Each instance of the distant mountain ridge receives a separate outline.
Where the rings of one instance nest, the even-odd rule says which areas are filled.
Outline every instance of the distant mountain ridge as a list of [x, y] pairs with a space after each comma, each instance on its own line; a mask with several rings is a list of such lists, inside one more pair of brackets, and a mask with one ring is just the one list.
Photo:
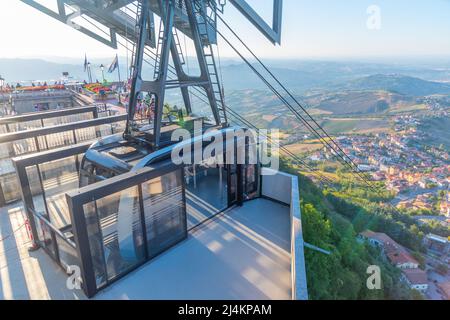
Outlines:
[[438, 82], [429, 81], [414, 77], [397, 74], [392, 74], [388, 75], [384, 74], [375, 74], [377, 75], [372, 75], [351, 81], [342, 88], [350, 90], [366, 90], [375, 91], [382, 90], [409, 96], [425, 96], [437, 94], [450, 94], [450, 84]]
[[381, 113], [387, 111], [392, 107], [399, 104], [414, 104], [414, 99], [408, 96], [383, 90], [366, 90], [362, 91], [352, 91], [334, 92], [330, 94], [325, 94], [309, 97], [306, 100], [309, 105], [324, 111], [332, 112], [334, 114], [366, 114]]
[[[396, 65], [391, 66], [383, 64], [349, 62], [291, 61], [278, 60], [267, 63], [271, 71], [279, 78], [282, 83], [294, 93], [303, 95], [311, 93], [330, 92], [340, 92], [348, 90], [363, 91], [388, 91], [410, 96], [420, 96], [434, 94], [450, 94], [450, 84], [435, 82], [422, 79], [438, 79], [443, 80], [450, 79], [450, 66], [439, 69], [434, 68], [400, 67]], [[32, 80], [57, 80], [61, 78], [63, 72], [68, 72], [74, 79], [83, 80], [87, 78], [83, 67], [84, 57], [80, 58], [78, 64], [76, 58], [31, 59], [27, 58], [17, 59], [6, 59], [0, 58], [0, 74], [9, 82]], [[242, 90], [269, 90], [244, 62], [223, 59], [219, 69], [224, 82], [224, 86], [227, 91]], [[100, 63], [109, 66], [110, 58], [91, 59], [94, 80], [101, 79]], [[127, 73], [126, 66], [127, 62], [126, 58], [120, 57], [120, 62], [122, 77]], [[117, 73], [106, 74], [107, 80], [117, 80]], [[153, 74], [151, 68], [145, 64], [143, 73]], [[267, 73], [255, 63], [254, 67], [268, 77]], [[191, 72], [196, 73], [192, 57]]]
[[35, 80], [57, 80], [62, 77], [62, 72], [68, 72], [74, 76], [81, 76], [83, 73], [83, 66], [81, 62], [80, 65], [65, 64], [55, 63], [39, 59], [0, 59], [0, 72], [7, 82], [13, 82]]

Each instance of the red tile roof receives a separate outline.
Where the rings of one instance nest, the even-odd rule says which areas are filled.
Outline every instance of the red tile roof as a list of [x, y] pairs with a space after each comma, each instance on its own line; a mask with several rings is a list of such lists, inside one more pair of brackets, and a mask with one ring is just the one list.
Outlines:
[[420, 269], [405, 269], [401, 271], [403, 272], [403, 273], [411, 284], [416, 285], [427, 284], [428, 280], [426, 272]]
[[396, 265], [399, 264], [411, 263], [419, 265], [417, 264], [419, 264], [417, 260], [412, 257], [409, 253], [402, 251], [393, 251], [386, 254], [391, 262], [392, 263]]
[[361, 235], [367, 238], [374, 239], [382, 243], [386, 254], [390, 261], [395, 265], [399, 264], [410, 263], [419, 264], [417, 260], [412, 257], [406, 250], [403, 246], [400, 245], [387, 235], [383, 233], [379, 233], [370, 231], [371, 230], [367, 230], [363, 232], [362, 231]]
[[361, 235], [367, 238], [375, 239], [376, 240], [380, 242], [384, 245], [391, 244], [396, 244], [396, 242], [391, 238], [387, 235], [383, 233], [379, 233], [368, 230], [365, 231], [361, 233]]

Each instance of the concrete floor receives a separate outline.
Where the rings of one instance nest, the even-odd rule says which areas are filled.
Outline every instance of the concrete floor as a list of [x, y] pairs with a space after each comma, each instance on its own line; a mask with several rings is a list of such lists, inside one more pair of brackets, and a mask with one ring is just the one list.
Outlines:
[[[225, 299], [242, 300], [290, 299], [291, 293], [289, 208], [267, 200], [259, 199], [247, 203], [241, 208], [236, 208], [224, 215], [209, 222], [191, 234], [187, 240], [117, 282], [97, 295], [96, 299], [104, 300], [115, 299]], [[0, 299], [58, 299], [87, 299], [82, 292], [69, 290], [66, 285], [67, 277], [63, 271], [42, 249], [30, 254], [27, 250], [29, 242], [24, 222], [23, 209], [20, 204], [0, 209], [0, 251]]]
[[245, 300], [290, 299], [291, 295], [289, 208], [264, 199], [259, 199], [247, 203], [241, 208], [237, 208], [203, 226], [192, 234], [187, 240], [106, 289], [95, 297], [100, 300], [121, 299], [180, 299], [193, 300], [220, 299]]
[[20, 204], [12, 205], [0, 209], [0, 300], [61, 300], [86, 299], [85, 295], [80, 291], [72, 291], [67, 288], [66, 283], [68, 278], [64, 272], [42, 249], [33, 253], [28, 253], [28, 249], [30, 242], [24, 222], [24, 213], [22, 205]]

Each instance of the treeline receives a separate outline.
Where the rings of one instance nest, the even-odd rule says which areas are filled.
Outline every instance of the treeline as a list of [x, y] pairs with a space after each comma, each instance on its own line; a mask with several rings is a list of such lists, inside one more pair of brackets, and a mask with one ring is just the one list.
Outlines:
[[[321, 190], [308, 178], [300, 174], [290, 165], [283, 163], [283, 170], [299, 177], [300, 186], [303, 229], [305, 241], [332, 252], [331, 256], [308, 249], [305, 250], [305, 254], [309, 294], [311, 299], [355, 300], [360, 299], [406, 299], [421, 298], [417, 294], [404, 286], [400, 280], [400, 270], [389, 264], [376, 248], [371, 247], [357, 240], [358, 233], [368, 227], [382, 226], [384, 220], [371, 219], [367, 210], [354, 204], [349, 203], [328, 191]], [[369, 290], [366, 284], [368, 277], [367, 270], [370, 265], [377, 265], [381, 268], [382, 290]], [[400, 230], [402, 235], [403, 228], [396, 227]]]
[[415, 223], [413, 219], [407, 216], [400, 214], [389, 208], [380, 207], [374, 204], [367, 205], [366, 207], [359, 206], [352, 203], [346, 198], [341, 198], [333, 193], [326, 193], [326, 198], [340, 214], [346, 217], [352, 221], [356, 232], [361, 232], [368, 229], [377, 232], [385, 233], [400, 244], [414, 251], [425, 252], [424, 246], [422, 245], [424, 234]]
[[335, 205], [340, 208], [340, 212], [351, 219], [360, 219], [356, 225], [359, 232], [363, 228], [385, 233], [401, 244], [412, 250], [419, 251], [425, 251], [421, 244], [425, 234], [432, 233], [446, 237], [450, 236], [450, 229], [438, 223], [426, 224], [418, 224], [411, 212], [404, 210], [399, 210], [388, 204], [394, 196], [380, 183], [375, 183], [375, 187], [379, 190], [386, 190], [381, 192], [370, 189], [365, 185], [350, 178], [346, 175], [338, 172], [339, 181], [337, 187], [338, 191], [332, 190], [326, 192], [327, 199]]

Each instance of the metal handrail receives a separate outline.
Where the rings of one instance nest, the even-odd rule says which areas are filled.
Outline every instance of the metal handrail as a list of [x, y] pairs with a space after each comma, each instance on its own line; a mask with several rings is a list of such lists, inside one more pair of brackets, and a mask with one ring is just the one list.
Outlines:
[[66, 116], [87, 113], [92, 113], [94, 118], [97, 118], [97, 107], [93, 106], [88, 107], [72, 108], [60, 110], [55, 110], [40, 112], [26, 114], [8, 117], [0, 118], [0, 125], [13, 124], [26, 122], [40, 120], [48, 119]]
[[0, 143], [4, 143], [13, 142], [18, 140], [22, 140], [44, 136], [52, 134], [59, 133], [81, 129], [93, 127], [106, 124], [112, 124], [118, 122], [127, 120], [127, 114], [122, 114], [124, 115], [119, 115], [82, 121], [50, 127], [34, 129], [26, 131], [14, 132], [2, 134], [0, 136]]

